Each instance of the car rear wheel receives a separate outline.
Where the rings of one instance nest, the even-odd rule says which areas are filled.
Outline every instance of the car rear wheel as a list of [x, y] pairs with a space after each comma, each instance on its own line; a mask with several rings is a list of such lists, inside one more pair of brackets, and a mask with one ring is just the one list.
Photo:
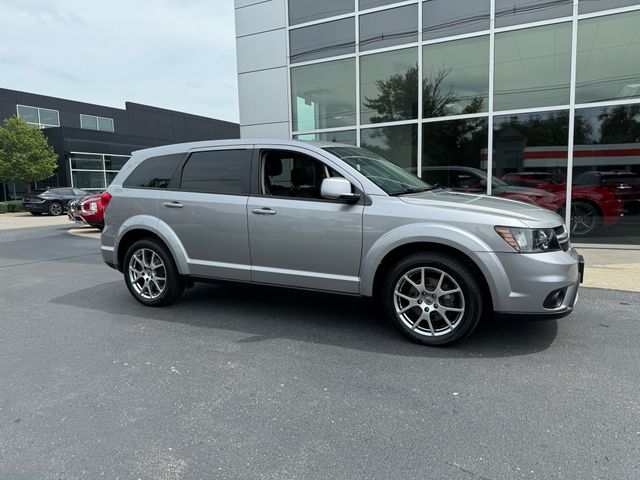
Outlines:
[[401, 332], [412, 340], [426, 345], [437, 346], [444, 346], [460, 340], [471, 334], [476, 327], [482, 315], [482, 291], [477, 280], [467, 266], [451, 256], [439, 253], [422, 253], [409, 256], [399, 261], [386, 276], [382, 292], [382, 303], [387, 315]]
[[586, 236], [595, 233], [601, 223], [602, 219], [599, 211], [597, 207], [591, 203], [583, 201], [577, 200], [572, 202], [570, 225], [571, 234], [578, 236]]
[[154, 239], [143, 239], [134, 243], [127, 252], [124, 259], [123, 270], [126, 284], [131, 294], [141, 303], [147, 306], [162, 306], [171, 304], [181, 295], [184, 289], [184, 285], [179, 276], [173, 258], [164, 245]]
[[49, 205], [48, 210], [49, 214], [53, 216], [58, 216], [62, 214], [64, 210], [63, 206], [61, 203], [57, 202], [53, 202]]

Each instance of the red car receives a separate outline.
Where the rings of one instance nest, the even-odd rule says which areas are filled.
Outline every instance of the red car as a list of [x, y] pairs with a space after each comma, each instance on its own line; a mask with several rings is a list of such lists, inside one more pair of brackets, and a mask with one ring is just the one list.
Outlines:
[[[422, 178], [432, 184], [438, 184], [456, 191], [471, 193], [486, 193], [487, 183], [487, 174], [480, 169], [464, 166], [429, 166], [422, 168]], [[524, 202], [542, 207], [555, 212], [562, 208], [564, 201], [555, 194], [532, 186], [512, 186], [497, 178], [492, 176], [492, 195], [500, 197]]]
[[[619, 172], [594, 172], [590, 171], [577, 175], [573, 181], [570, 231], [573, 235], [582, 236], [593, 234], [599, 227], [612, 227], [617, 224], [619, 217], [625, 213], [625, 196], [628, 192], [628, 188], [610, 180], [602, 181], [613, 176], [619, 176]], [[510, 185], [525, 186], [541, 189], [553, 193], [564, 203], [566, 195], [566, 184], [564, 180], [555, 178], [552, 173], [542, 172], [517, 172], [504, 175], [500, 178]]]
[[102, 198], [103, 194], [87, 194], [81, 198], [70, 203], [68, 209], [68, 215], [70, 220], [82, 225], [88, 225], [102, 230], [104, 226], [104, 208]]

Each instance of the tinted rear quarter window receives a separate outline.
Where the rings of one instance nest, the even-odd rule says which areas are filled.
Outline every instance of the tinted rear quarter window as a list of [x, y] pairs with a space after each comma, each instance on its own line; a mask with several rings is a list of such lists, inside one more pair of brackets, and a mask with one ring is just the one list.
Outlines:
[[183, 157], [183, 154], [172, 154], [148, 158], [135, 168], [131, 174], [126, 179], [123, 184], [124, 187], [133, 188], [152, 188], [157, 189], [168, 188], [169, 183], [178, 165]]
[[220, 150], [200, 152], [196, 152], [191, 155], [183, 167], [181, 183], [181, 190], [206, 193], [245, 195], [249, 193], [251, 157], [253, 151], [244, 149], [242, 150]]

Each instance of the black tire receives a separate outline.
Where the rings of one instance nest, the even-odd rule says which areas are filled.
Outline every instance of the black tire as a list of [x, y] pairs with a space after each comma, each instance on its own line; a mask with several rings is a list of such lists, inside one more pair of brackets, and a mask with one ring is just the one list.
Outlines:
[[[483, 310], [483, 293], [477, 279], [472, 271], [462, 262], [449, 255], [440, 253], [417, 253], [404, 258], [397, 262], [386, 275], [381, 292], [381, 302], [386, 315], [403, 334], [413, 341], [430, 346], [445, 346], [464, 339], [473, 332], [480, 320]], [[419, 285], [426, 288], [417, 288], [403, 278], [408, 274], [410, 280], [419, 280], [423, 267], [425, 274]], [[406, 294], [412, 299], [406, 300], [395, 294], [398, 286], [400, 294]], [[439, 293], [446, 287], [447, 293], [459, 288], [459, 292], [443, 294]], [[434, 282], [441, 281], [440, 290], [436, 290]], [[396, 311], [409, 308], [402, 316]], [[447, 310], [461, 307], [462, 312]], [[407, 323], [418, 322], [413, 329]], [[410, 290], [402, 291], [407, 286]]]
[[35, 216], [39, 216], [42, 215], [42, 212], [31, 212], [30, 211], [31, 215]]
[[576, 200], [572, 202], [571, 211], [570, 230], [572, 235], [577, 236], [586, 236], [595, 234], [602, 224], [603, 218], [598, 208], [593, 203], [580, 200]]
[[[173, 257], [165, 246], [155, 239], [143, 239], [134, 243], [128, 250], [124, 257], [124, 261], [122, 268], [126, 285], [133, 297], [144, 305], [153, 307], [169, 305], [179, 298], [184, 290], [184, 284], [179, 275]], [[138, 288], [134, 287], [134, 282], [130, 272], [130, 265], [132, 257], [143, 249], [154, 253], [162, 260], [166, 281], [160, 294], [154, 298], [146, 298], [143, 293], [139, 293], [140, 283], [137, 283]], [[140, 278], [143, 281], [143, 285], [148, 284], [144, 279]], [[148, 290], [150, 297], [152, 292]]]
[[48, 211], [49, 215], [54, 216], [58, 216], [63, 214], [64, 212], [64, 206], [59, 202], [55, 202], [55, 201], [50, 203], [48, 207]]

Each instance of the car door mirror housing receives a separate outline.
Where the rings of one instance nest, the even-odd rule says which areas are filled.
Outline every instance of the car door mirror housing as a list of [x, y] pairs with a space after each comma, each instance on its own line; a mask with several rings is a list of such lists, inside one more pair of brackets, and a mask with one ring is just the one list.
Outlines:
[[350, 203], [355, 203], [360, 199], [360, 195], [356, 193], [352, 193], [352, 188], [351, 184], [347, 179], [340, 177], [332, 177], [323, 179], [321, 186], [321, 196], [324, 198], [338, 200], [344, 200]]

